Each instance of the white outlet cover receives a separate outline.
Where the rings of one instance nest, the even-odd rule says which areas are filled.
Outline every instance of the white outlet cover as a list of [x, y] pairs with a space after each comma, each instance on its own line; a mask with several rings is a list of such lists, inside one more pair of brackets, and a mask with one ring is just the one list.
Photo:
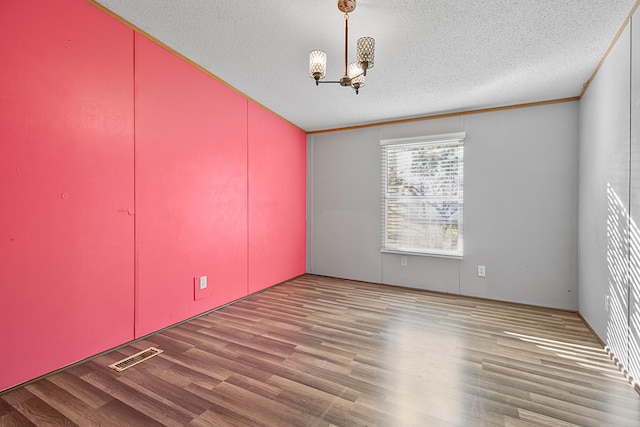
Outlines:
[[207, 276], [205, 275], [206, 276], [201, 276], [199, 280], [199, 289], [206, 289], [207, 287]]

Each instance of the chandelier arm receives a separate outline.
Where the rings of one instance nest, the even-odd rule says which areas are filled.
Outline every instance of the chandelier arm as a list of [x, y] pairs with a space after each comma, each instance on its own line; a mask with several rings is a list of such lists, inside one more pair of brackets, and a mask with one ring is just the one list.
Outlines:
[[323, 81], [325, 80], [321, 81], [320, 80], [316, 81], [317, 85], [319, 84], [334, 83], [341, 83], [341, 81]]

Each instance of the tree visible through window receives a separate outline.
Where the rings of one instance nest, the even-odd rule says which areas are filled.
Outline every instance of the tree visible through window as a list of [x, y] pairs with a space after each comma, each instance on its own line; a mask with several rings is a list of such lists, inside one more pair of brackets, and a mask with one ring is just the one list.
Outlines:
[[381, 141], [382, 151], [383, 251], [456, 256], [463, 256], [463, 145], [464, 133], [425, 137], [387, 140]]

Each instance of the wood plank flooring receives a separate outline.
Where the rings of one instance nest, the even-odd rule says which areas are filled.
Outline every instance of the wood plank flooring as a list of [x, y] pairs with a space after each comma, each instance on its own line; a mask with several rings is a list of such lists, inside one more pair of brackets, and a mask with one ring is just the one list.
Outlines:
[[[5, 426], [128, 426], [542, 426], [640, 426], [640, 398], [576, 314], [350, 281], [305, 275], [223, 308], [21, 388], [0, 395], [0, 425]], [[165, 352], [118, 374], [107, 366], [152, 345]]]

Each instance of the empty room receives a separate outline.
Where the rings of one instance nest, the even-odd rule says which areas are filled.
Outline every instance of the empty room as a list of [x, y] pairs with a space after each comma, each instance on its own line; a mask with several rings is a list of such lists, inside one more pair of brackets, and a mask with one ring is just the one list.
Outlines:
[[640, 426], [640, 9], [640, 0], [443, 1], [305, 0], [299, 1], [45, 0], [0, 2], [0, 322], [0, 426], [617, 426]]

